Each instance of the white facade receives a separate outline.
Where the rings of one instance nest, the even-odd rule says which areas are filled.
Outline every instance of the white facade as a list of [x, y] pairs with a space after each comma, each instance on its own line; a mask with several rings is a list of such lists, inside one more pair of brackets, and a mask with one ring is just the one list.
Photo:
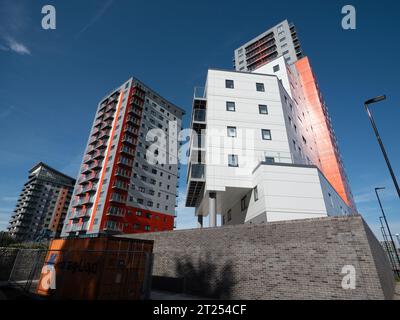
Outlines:
[[[301, 95], [301, 89], [293, 70], [287, 64], [282, 56], [251, 73], [209, 69], [204, 96], [199, 99], [195, 98], [193, 115], [197, 113], [199, 104], [205, 111], [205, 122], [198, 126], [193, 116], [192, 129], [206, 129], [201, 150], [191, 146], [188, 182], [187, 205], [196, 207], [196, 215], [202, 217], [214, 212], [222, 215], [223, 224], [299, 219], [339, 214], [347, 214], [351, 211], [318, 169], [318, 155], [315, 139]], [[202, 163], [197, 164], [199, 151], [202, 156]], [[254, 201], [255, 187], [258, 194], [258, 200]], [[201, 175], [193, 174], [200, 169]]]

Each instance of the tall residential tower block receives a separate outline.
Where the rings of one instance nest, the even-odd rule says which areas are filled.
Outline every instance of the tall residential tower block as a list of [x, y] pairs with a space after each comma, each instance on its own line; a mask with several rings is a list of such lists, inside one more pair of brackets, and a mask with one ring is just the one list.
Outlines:
[[29, 171], [29, 177], [22, 190], [8, 228], [9, 234], [19, 240], [24, 241], [32, 241], [55, 238], [60, 236], [63, 224], [70, 202], [73, 189], [75, 183], [74, 179], [56, 170], [41, 162], [40, 162]]
[[249, 222], [259, 222], [354, 214], [356, 210], [344, 170], [330, 118], [308, 59], [302, 53], [294, 25], [286, 20], [235, 50], [235, 71], [209, 69], [205, 87], [201, 94], [195, 93], [192, 115], [192, 128], [197, 136], [191, 140], [186, 206], [195, 207], [200, 227], [202, 224], [202, 217], [210, 214], [210, 226], [216, 225], [216, 214], [222, 215], [222, 225]]
[[[62, 233], [62, 237], [91, 237], [103, 234], [114, 234], [172, 230], [174, 225], [178, 180], [177, 150], [169, 146], [176, 144], [184, 111], [168, 101], [138, 80], [131, 78], [100, 101], [91, 131], [68, 213]], [[150, 162], [147, 156], [151, 149], [151, 155], [162, 160]]]

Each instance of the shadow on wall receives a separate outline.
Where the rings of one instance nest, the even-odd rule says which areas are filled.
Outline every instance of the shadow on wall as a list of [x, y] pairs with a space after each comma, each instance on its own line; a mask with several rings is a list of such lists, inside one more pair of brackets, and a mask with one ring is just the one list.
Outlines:
[[213, 254], [207, 253], [204, 255], [198, 257], [197, 261], [190, 256], [176, 257], [176, 275], [179, 277], [184, 279], [184, 292], [216, 299], [230, 299], [232, 294], [232, 290], [235, 285], [232, 263], [232, 261], [228, 260], [222, 265], [217, 265], [213, 263]]

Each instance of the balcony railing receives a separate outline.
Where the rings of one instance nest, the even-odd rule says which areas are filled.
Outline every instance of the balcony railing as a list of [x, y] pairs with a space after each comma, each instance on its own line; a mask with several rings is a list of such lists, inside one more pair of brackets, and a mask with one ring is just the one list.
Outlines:
[[194, 90], [194, 99], [205, 99], [206, 97], [206, 91], [205, 87], [195, 87]]
[[73, 218], [78, 219], [76, 218], [81, 218], [89, 215], [90, 212], [89, 209], [83, 209], [81, 210], [76, 210], [75, 214], [74, 214]]
[[202, 109], [196, 109], [194, 110], [193, 121], [201, 122], [205, 122], [206, 120], [206, 110]]
[[93, 203], [94, 201], [94, 197], [84, 197], [86, 198], [82, 198], [78, 200], [75, 200], [73, 204], [75, 206], [81, 206], [87, 204]]
[[117, 193], [113, 193], [110, 198], [110, 201], [115, 202], [121, 203], [125, 203], [126, 201], [126, 197], [121, 195]]
[[128, 143], [132, 145], [136, 145], [137, 141], [137, 140], [132, 138], [127, 135], [123, 135], [125, 136], [123, 137], [122, 142]]
[[124, 217], [125, 215], [125, 209], [117, 207], [109, 207], [106, 214], [109, 215], [121, 217]]
[[119, 167], [115, 173], [116, 176], [118, 176], [130, 179], [131, 177], [131, 172], [127, 170], [124, 170], [120, 168]]
[[204, 179], [205, 177], [205, 168], [204, 164], [191, 164], [190, 177], [194, 179]]
[[113, 188], [122, 189], [120, 190], [128, 191], [129, 187], [129, 183], [124, 182], [116, 180], [113, 184]]

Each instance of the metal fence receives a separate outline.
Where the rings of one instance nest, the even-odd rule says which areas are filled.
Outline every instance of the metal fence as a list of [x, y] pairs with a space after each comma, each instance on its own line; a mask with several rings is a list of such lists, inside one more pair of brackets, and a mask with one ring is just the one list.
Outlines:
[[28, 294], [54, 299], [148, 299], [150, 295], [153, 256], [152, 252], [134, 251], [74, 250], [51, 250], [19, 249], [17, 253], [9, 275], [8, 284], [17, 287]]

